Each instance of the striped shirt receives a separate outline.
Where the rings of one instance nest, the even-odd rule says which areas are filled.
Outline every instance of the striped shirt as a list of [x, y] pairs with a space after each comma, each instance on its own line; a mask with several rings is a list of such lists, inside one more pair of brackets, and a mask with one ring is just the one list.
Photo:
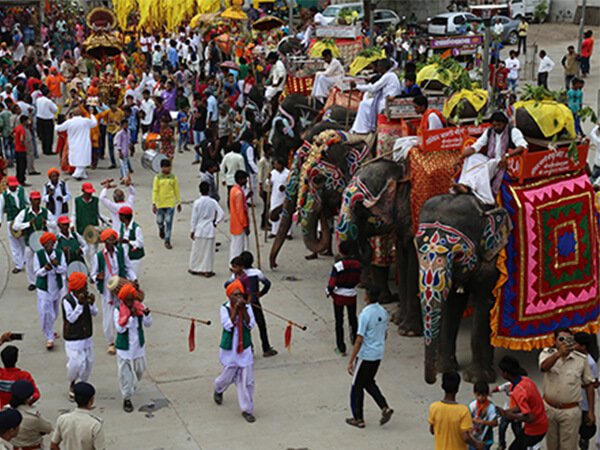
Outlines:
[[328, 294], [333, 294], [346, 297], [357, 296], [356, 287], [360, 282], [361, 266], [358, 260], [351, 258], [343, 258], [333, 265], [327, 289]]

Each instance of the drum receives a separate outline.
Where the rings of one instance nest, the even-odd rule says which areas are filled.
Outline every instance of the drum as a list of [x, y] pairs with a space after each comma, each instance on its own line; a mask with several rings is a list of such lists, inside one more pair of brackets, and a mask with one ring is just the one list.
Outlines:
[[88, 225], [84, 230], [82, 236], [87, 244], [92, 245], [100, 243], [100, 234], [96, 227], [92, 225]]
[[13, 220], [10, 224], [10, 232], [12, 236], [16, 239], [19, 239], [22, 235], [23, 237], [23, 230], [15, 230], [13, 227], [14, 222]]
[[30, 235], [29, 240], [29, 246], [34, 253], [38, 251], [39, 250], [43, 249], [43, 245], [40, 242], [40, 240], [41, 236], [46, 232], [42, 230], [38, 230], [40, 231], [35, 231]]
[[67, 265], [67, 279], [72, 273], [77, 272], [82, 273], [86, 275], [87, 277], [88, 273], [88, 269], [85, 263], [80, 261], [73, 261]]
[[[114, 295], [118, 297], [118, 295], [121, 289], [125, 284], [129, 284], [135, 287], [134, 283], [124, 278], [115, 275], [115, 276], [110, 277], [107, 283], [107, 287], [111, 292]], [[144, 291], [137, 289], [137, 300], [141, 302], [144, 300], [145, 296]]]
[[149, 150], [151, 149], [156, 150], [160, 150], [160, 135], [161, 134], [157, 133], [147, 132], [142, 138], [143, 150]]
[[156, 173], [160, 173], [161, 169], [160, 165], [162, 160], [168, 160], [167, 156], [155, 150], [146, 150], [142, 156], [141, 162], [143, 167]]

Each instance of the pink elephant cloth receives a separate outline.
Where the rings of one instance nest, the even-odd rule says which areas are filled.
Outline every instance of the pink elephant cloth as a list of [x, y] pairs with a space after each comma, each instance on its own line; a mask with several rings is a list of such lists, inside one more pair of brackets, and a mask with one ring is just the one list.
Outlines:
[[[119, 316], [118, 323], [120, 327], [125, 327], [131, 315], [131, 309], [125, 306], [123, 302], [121, 302], [122, 307], [119, 308]], [[136, 311], [136, 316], [140, 316], [143, 315], [143, 311], [147, 308], [144, 305], [136, 300], [135, 299], [132, 306]]]

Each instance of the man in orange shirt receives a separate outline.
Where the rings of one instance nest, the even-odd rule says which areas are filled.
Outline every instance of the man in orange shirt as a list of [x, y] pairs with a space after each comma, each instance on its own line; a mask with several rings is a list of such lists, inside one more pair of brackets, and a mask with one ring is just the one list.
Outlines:
[[48, 87], [51, 95], [56, 101], [60, 101], [62, 96], [61, 91], [61, 83], [66, 83], [66, 79], [61, 75], [55, 67], [50, 68], [50, 74], [46, 79], [45, 83]]
[[235, 180], [236, 184], [231, 188], [229, 199], [230, 213], [230, 231], [231, 237], [229, 262], [244, 251], [249, 251], [249, 242], [248, 235], [250, 234], [249, 227], [249, 221], [247, 201], [246, 196], [243, 189], [247, 182], [248, 175], [245, 171], [238, 170], [235, 174]]

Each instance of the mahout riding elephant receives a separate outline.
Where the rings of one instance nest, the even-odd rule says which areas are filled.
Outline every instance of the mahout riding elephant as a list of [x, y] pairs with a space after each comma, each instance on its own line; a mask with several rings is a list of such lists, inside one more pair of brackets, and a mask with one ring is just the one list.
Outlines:
[[495, 381], [495, 372], [493, 368], [493, 348], [490, 342], [490, 311], [494, 304], [493, 292], [499, 276], [496, 264], [499, 252], [506, 244], [512, 228], [512, 223], [506, 210], [502, 208], [491, 209], [483, 205], [472, 195], [460, 195], [444, 194], [429, 199], [423, 206], [420, 213], [419, 226], [415, 239], [419, 268], [419, 285], [425, 344], [425, 380], [430, 384], [435, 382], [437, 373], [457, 369], [456, 350], [456, 339], [461, 320], [469, 299], [473, 306], [471, 345], [472, 357], [470, 365], [463, 373], [464, 380], [474, 382], [480, 380]]
[[[414, 234], [410, 203], [411, 186], [408, 180], [408, 162], [404, 160], [398, 163], [385, 159], [379, 159], [365, 164], [356, 174], [344, 192], [341, 209], [337, 220], [336, 229], [338, 242], [349, 240], [353, 245], [353, 253], [358, 255], [364, 266], [371, 262], [373, 253], [370, 239], [376, 236], [394, 236], [396, 240], [396, 262], [398, 270], [399, 299], [400, 307], [392, 317], [399, 326], [399, 334], [413, 336], [422, 335], [422, 323], [419, 303], [417, 277], [418, 267], [413, 241]], [[391, 297], [388, 285], [388, 267], [372, 267], [372, 281], [381, 288], [383, 296]]]

